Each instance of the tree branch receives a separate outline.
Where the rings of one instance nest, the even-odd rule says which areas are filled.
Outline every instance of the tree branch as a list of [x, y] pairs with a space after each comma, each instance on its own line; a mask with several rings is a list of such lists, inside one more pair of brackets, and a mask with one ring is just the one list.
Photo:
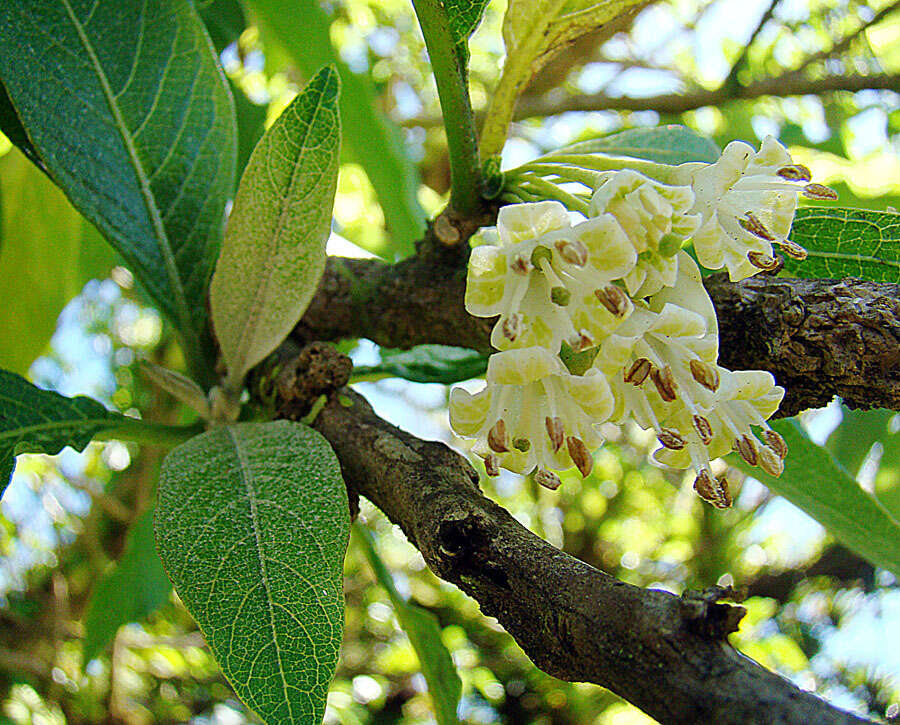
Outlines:
[[522, 526], [508, 512], [481, 495], [477, 475], [464, 458], [441, 443], [423, 441], [379, 419], [360, 395], [345, 389], [321, 410], [314, 425], [328, 439], [337, 454], [348, 486], [374, 503], [402, 528], [435, 573], [474, 596], [487, 616], [495, 616], [538, 666], [553, 676], [570, 681], [587, 681], [607, 687], [664, 723], [716, 722], [720, 724], [758, 722], [762, 712], [767, 723], [857, 723], [866, 721], [836, 709], [737, 653], [726, 642], [727, 633], [735, 630], [744, 609], [719, 603], [723, 590], [679, 596], [625, 584], [552, 547]]
[[[769, 369], [787, 392], [779, 414], [792, 415], [804, 409], [824, 406], [837, 394], [852, 408], [882, 407], [900, 411], [900, 285], [853, 280], [797, 279], [759, 276], [733, 284], [719, 274], [705, 281], [719, 316], [722, 365], [731, 369]], [[405, 348], [428, 343], [463, 346], [490, 353], [489, 336], [494, 320], [470, 317], [464, 309], [465, 274], [461, 250], [427, 242], [420, 246], [420, 254], [393, 266], [376, 260], [329, 258], [317, 295], [293, 334], [296, 341], [334, 340], [346, 337], [365, 337], [383, 346]]]

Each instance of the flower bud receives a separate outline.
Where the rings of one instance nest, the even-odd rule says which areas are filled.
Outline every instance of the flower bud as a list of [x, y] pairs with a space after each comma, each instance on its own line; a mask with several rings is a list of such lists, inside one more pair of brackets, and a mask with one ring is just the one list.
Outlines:
[[590, 453], [582, 440], [573, 436], [568, 436], [566, 442], [568, 451], [574, 463], [582, 475], [583, 478], [589, 475], [593, 467], [594, 463], [592, 454]]
[[720, 376], [718, 371], [715, 366], [710, 365], [698, 359], [691, 359], [689, 366], [692, 376], [700, 385], [713, 392], [717, 390], [720, 384]]
[[638, 358], [624, 374], [624, 382], [631, 383], [636, 386], [640, 386], [646, 379], [650, 373], [652, 366], [650, 362], [647, 358]]
[[501, 417], [488, 432], [487, 439], [488, 445], [493, 452], [500, 453], [504, 453], [509, 451], [507, 432], [505, 421]]
[[534, 480], [539, 484], [551, 490], [557, 490], [561, 484], [561, 481], [556, 474], [548, 470], [539, 468], [534, 475]]
[[545, 419], [545, 426], [554, 451], [555, 452], [559, 451], [564, 441], [565, 432], [563, 423], [561, 418], [547, 416]]

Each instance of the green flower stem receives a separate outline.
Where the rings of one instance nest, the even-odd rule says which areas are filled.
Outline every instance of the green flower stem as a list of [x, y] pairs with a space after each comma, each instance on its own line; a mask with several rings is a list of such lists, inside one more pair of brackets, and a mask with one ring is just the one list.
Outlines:
[[451, 173], [451, 205], [457, 212], [468, 215], [476, 214], [483, 205], [481, 194], [482, 181], [474, 119], [468, 90], [467, 73], [464, 62], [465, 49], [457, 44], [449, 26], [446, 12], [439, 0], [414, 0], [413, 4], [425, 41], [437, 86], [447, 140]]
[[562, 179], [582, 184], [593, 190], [596, 184], [599, 172], [578, 167], [563, 164], [545, 163], [532, 163], [527, 165], [528, 171], [536, 174], [540, 176], [553, 175]]
[[175, 426], [149, 422], [131, 418], [126, 418], [94, 436], [94, 440], [124, 440], [138, 443], [158, 445], [168, 447], [174, 447], [203, 432], [204, 428], [203, 423], [199, 422], [188, 426]]
[[632, 169], [663, 183], [670, 183], [674, 170], [678, 167], [630, 157], [595, 154], [565, 154], [559, 153], [530, 162], [509, 173], [515, 174], [520, 171], [528, 171], [550, 165], [557, 166], [577, 167], [588, 170], [597, 171], [613, 171], [625, 169]]
[[526, 192], [539, 192], [543, 198], [555, 199], [559, 201], [572, 211], [576, 211], [588, 216], [590, 207], [588, 201], [580, 198], [564, 190], [555, 184], [540, 177], [529, 174], [520, 177], [520, 182]]

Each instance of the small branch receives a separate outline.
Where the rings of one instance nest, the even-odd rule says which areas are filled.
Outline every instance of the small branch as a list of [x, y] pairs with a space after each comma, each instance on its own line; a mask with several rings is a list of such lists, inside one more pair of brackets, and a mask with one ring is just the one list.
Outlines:
[[[900, 411], [900, 285], [853, 280], [796, 279], [759, 276], [734, 284], [716, 274], [705, 281], [718, 313], [721, 345], [720, 362], [730, 369], [768, 369], [787, 390], [780, 415], [792, 415], [803, 409], [824, 406], [837, 394], [852, 408], [882, 407]], [[465, 273], [459, 253], [428, 248], [425, 253], [392, 266], [373, 260], [330, 258], [316, 296], [293, 334], [298, 341], [365, 337], [383, 346], [405, 348], [428, 343], [463, 346], [490, 353], [489, 339], [494, 319], [473, 318], [464, 310]]]
[[735, 628], [744, 610], [720, 603], [722, 590], [678, 597], [663, 591], [627, 585], [554, 548], [523, 527], [509, 513], [480, 494], [477, 475], [464, 458], [441, 443], [423, 441], [379, 419], [361, 396], [345, 389], [343, 403], [334, 398], [318, 415], [314, 425], [330, 441], [340, 461], [344, 478], [351, 490], [368, 498], [401, 527], [435, 573], [475, 597], [486, 615], [495, 616], [543, 671], [566, 681], [591, 682], [608, 688], [664, 723], [757, 723], [763, 711], [766, 723], [857, 723], [867, 722], [833, 707], [737, 653], [725, 639]]
[[414, 0], [413, 4], [422, 30], [437, 86], [447, 140], [451, 174], [451, 207], [461, 215], [471, 216], [479, 213], [484, 205], [481, 196], [481, 173], [474, 119], [469, 96], [467, 74], [462, 55], [464, 48], [460, 48], [450, 29], [445, 9], [439, 0]]
[[728, 74], [721, 84], [721, 89], [728, 89], [735, 88], [740, 86], [738, 76], [740, 72], [746, 64], [751, 46], [768, 21], [772, 18], [774, 11], [780, 0], [770, 0], [766, 9], [744, 45], [740, 54], [732, 66]]

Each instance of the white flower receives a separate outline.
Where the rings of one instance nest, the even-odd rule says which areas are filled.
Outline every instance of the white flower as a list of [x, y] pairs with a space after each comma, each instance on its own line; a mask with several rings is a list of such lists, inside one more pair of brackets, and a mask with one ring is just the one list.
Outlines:
[[698, 259], [703, 266], [712, 269], [727, 267], [731, 281], [744, 279], [762, 270], [777, 269], [778, 261], [773, 252], [773, 244], [780, 245], [785, 254], [800, 259], [806, 258], [806, 251], [788, 238], [799, 194], [818, 199], [836, 199], [836, 193], [827, 187], [812, 182], [809, 169], [793, 162], [787, 150], [772, 136], [767, 136], [758, 153], [746, 143], [735, 141], [727, 146], [718, 161], [712, 164], [691, 163], [678, 166], [672, 178], [679, 183], [690, 184], [697, 199], [692, 210], [702, 216], [702, 225], [692, 238]]
[[477, 438], [474, 451], [483, 457], [489, 475], [496, 475], [499, 466], [521, 473], [537, 470], [536, 481], [553, 488], [559, 484], [559, 479], [550, 470], [564, 470], [575, 464], [585, 477], [594, 463], [590, 452], [602, 442], [594, 426], [606, 420], [613, 407], [613, 400], [606, 378], [595, 370], [584, 376], [571, 375], [557, 356], [539, 346], [502, 352], [491, 355], [486, 376], [486, 387], [474, 395], [461, 388], [454, 388], [450, 398], [450, 419], [452, 427], [459, 435]]
[[491, 344], [499, 350], [538, 346], [557, 352], [564, 340], [577, 349], [591, 346], [628, 316], [631, 310], [630, 299], [612, 281], [621, 278], [633, 268], [638, 256], [612, 215], [604, 215], [573, 225], [565, 208], [559, 202], [540, 202], [506, 206], [499, 211], [497, 227], [481, 230], [470, 255], [465, 301], [466, 309], [475, 316], [488, 317], [501, 316], [492, 333]]
[[639, 256], [638, 264], [624, 277], [625, 287], [634, 298], [644, 297], [674, 284], [678, 266], [678, 253], [686, 240], [696, 231], [700, 223], [699, 215], [691, 212], [695, 199], [689, 186], [673, 186], [662, 184], [632, 170], [626, 170], [598, 174], [599, 183], [592, 197], [590, 205], [592, 215], [612, 214], [628, 236]]

